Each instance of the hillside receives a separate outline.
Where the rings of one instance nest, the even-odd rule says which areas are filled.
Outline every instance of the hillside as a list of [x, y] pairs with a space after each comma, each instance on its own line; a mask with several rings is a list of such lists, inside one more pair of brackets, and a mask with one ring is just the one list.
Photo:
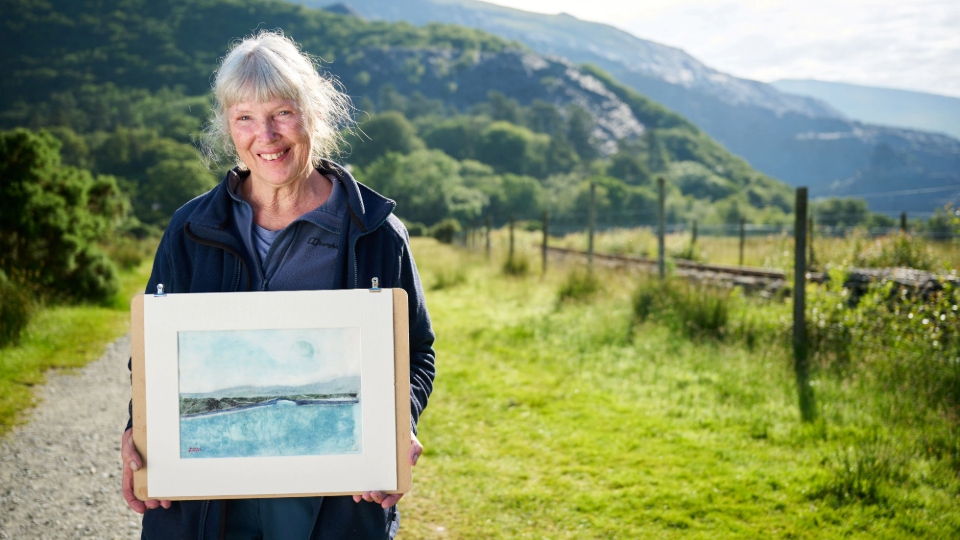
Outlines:
[[[607, 25], [580, 20], [568, 15], [546, 15], [531, 13], [472, 0], [399, 0], [387, 3], [370, 0], [346, 0], [342, 2], [369, 19], [405, 21], [418, 25], [433, 21], [459, 24], [481, 29], [523, 43], [539, 53], [566, 57], [574, 62], [596, 64], [633, 89], [690, 119], [718, 142], [766, 174], [795, 185], [809, 185], [812, 196], [865, 195], [894, 190], [935, 188], [960, 184], [960, 140], [916, 131], [881, 127], [850, 120], [821, 100], [784, 93], [770, 85], [733, 77], [707, 67], [683, 51], [644, 40]], [[869, 198], [872, 209], [892, 211], [928, 211], [945, 203], [960, 201], [959, 191], [929, 191], [908, 196]], [[322, 0], [301, 0], [306, 4], [320, 6], [329, 3]]]
[[[680, 116], [621, 85], [599, 68], [577, 68], [567, 60], [535, 54], [519, 44], [463, 27], [375, 22], [278, 1], [199, 0], [153, 4], [138, 0], [4, 4], [1, 13], [7, 27], [0, 40], [5, 50], [21, 51], [0, 61], [9, 75], [0, 82], [0, 126], [56, 127], [68, 161], [87, 164], [91, 169], [127, 179], [139, 218], [162, 225], [167, 214], [214, 181], [188, 162], [192, 137], [210, 105], [207, 96], [210, 74], [231, 40], [248, 33], [251, 28], [281, 28], [307, 51], [324, 59], [324, 67], [339, 79], [365, 114], [396, 110], [417, 123], [417, 133], [433, 147], [454, 155], [433, 128], [442, 120], [473, 122], [488, 139], [504, 134], [529, 141], [531, 150], [520, 157], [538, 160], [547, 167], [500, 166], [511, 159], [509, 147], [454, 156], [458, 160], [479, 159], [487, 168], [466, 164], [474, 185], [451, 186], [450, 197], [475, 201], [475, 209], [459, 217], [472, 220], [494, 210], [494, 199], [506, 197], [505, 192], [482, 192], [500, 174], [527, 175], [528, 179], [503, 181], [530, 185], [536, 195], [520, 214], [536, 217], [547, 202], [549, 175], [569, 174], [556, 182], [575, 186], [564, 203], [570, 212], [577, 213], [577, 186], [590, 175], [603, 179], [610, 211], [649, 212], [655, 197], [650, 187], [653, 173], [672, 178], [670, 204], [673, 219], [737, 220], [741, 217], [783, 220], [791, 205], [790, 188], [755, 171]], [[724, 202], [726, 210], [710, 218], [703, 212], [712, 202]], [[354, 139], [354, 154], [379, 142]], [[162, 190], [171, 177], [190, 180], [184, 185]]]
[[821, 100], [851, 119], [868, 123], [941, 133], [956, 138], [960, 138], [960, 98], [921, 92], [805, 79], [786, 79], [770, 83], [776, 88], [787, 93], [815, 98]]

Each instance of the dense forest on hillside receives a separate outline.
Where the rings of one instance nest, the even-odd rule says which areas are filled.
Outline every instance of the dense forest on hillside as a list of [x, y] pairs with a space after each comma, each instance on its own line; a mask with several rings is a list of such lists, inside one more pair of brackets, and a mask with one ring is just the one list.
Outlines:
[[209, 78], [231, 41], [258, 28], [281, 28], [341, 80], [357, 107], [359, 126], [348, 138], [350, 145], [341, 157], [360, 179], [398, 200], [400, 217], [427, 225], [452, 217], [466, 225], [490, 216], [500, 224], [511, 214], [521, 219], [535, 218], [545, 209], [558, 219], [585, 223], [587, 185], [598, 184], [598, 213], [624, 225], [653, 222], [653, 177], [668, 178], [668, 221], [699, 219], [701, 223], [786, 222], [792, 203], [790, 188], [755, 171], [679, 116], [621, 85], [597, 68], [585, 67], [573, 75], [593, 77], [625, 103], [642, 124], [643, 134], [604, 145], [597, 137], [597, 117], [585, 107], [544, 90], [564, 83], [548, 77], [510, 93], [457, 87], [464, 74], [497, 55], [526, 54], [522, 46], [473, 30], [453, 26], [371, 22], [277, 1], [200, 0], [157, 3], [129, 0], [63, 2], [6, 2], [0, 11], [5, 27], [0, 40], [5, 49], [20, 51], [1, 60], [9, 76], [0, 82], [0, 127], [46, 128], [61, 142], [64, 163], [114, 177], [131, 199], [135, 216], [144, 223], [161, 226], [181, 203], [211, 187], [230, 163], [204, 168], [196, 158], [194, 138], [210, 108]]

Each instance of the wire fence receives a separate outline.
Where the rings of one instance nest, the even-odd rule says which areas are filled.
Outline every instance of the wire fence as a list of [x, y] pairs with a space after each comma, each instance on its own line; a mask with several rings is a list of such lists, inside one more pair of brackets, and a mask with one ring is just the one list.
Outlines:
[[[806, 221], [808, 262], [812, 267], [835, 266], [910, 266], [925, 270], [947, 271], [960, 268], [960, 235], [954, 227], [931, 226], [930, 218], [945, 215], [941, 212], [915, 213], [891, 212], [883, 225], [875, 224], [877, 212], [858, 212], [818, 214], [815, 205]], [[550, 212], [489, 215], [486, 220], [469, 224], [457, 238], [461, 244], [477, 245], [476, 237], [489, 227], [496, 229], [506, 226], [512, 220], [519, 231], [543, 233], [545, 219], [548, 246], [587, 251], [591, 244], [597, 253], [655, 257], [658, 252], [659, 213], [655, 210], [596, 212], [592, 217], [589, 211], [554, 213]], [[731, 223], [700, 223], [696, 220], [676, 220], [666, 209], [663, 223], [666, 257], [674, 259], [685, 259], [703, 263], [735, 265], [791, 270], [794, 264], [795, 227], [794, 223], [752, 223], [744, 219]]]

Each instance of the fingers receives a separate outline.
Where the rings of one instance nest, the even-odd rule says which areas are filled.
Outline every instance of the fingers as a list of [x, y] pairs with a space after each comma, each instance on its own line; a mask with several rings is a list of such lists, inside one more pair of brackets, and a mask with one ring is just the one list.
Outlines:
[[400, 493], [396, 494], [386, 494], [379, 491], [369, 491], [359, 495], [353, 495], [353, 500], [358, 504], [361, 500], [378, 504], [385, 509], [395, 505], [403, 496], [404, 494]]
[[142, 465], [142, 460], [133, 443], [132, 429], [128, 429], [122, 436], [121, 453], [121, 457], [125, 468], [129, 466], [133, 471], [137, 471]]
[[396, 494], [391, 494], [383, 498], [383, 499], [380, 503], [382, 508], [386, 509], [393, 506], [403, 497], [404, 493], [400, 493]]
[[414, 434], [411, 433], [411, 446], [409, 456], [409, 461], [411, 466], [415, 466], [419, 458], [423, 453], [424, 449], [422, 445]]
[[128, 430], [123, 434], [121, 444], [122, 472], [122, 494], [129, 507], [137, 513], [142, 514], [148, 509], [154, 509], [160, 507], [168, 510], [171, 506], [171, 501], [167, 500], [160, 501], [156, 500], [152, 500], [142, 501], [138, 500], [134, 494], [133, 480], [134, 472], [139, 470], [142, 466], [142, 460], [133, 443], [132, 430]]
[[139, 456], [133, 448], [132, 441], [132, 430], [127, 430], [122, 437], [121, 447], [122, 469], [122, 494], [129, 507], [137, 513], [142, 514], [146, 511], [147, 507], [144, 503], [136, 498], [133, 491], [133, 473], [135, 469], [130, 467], [138, 466]]

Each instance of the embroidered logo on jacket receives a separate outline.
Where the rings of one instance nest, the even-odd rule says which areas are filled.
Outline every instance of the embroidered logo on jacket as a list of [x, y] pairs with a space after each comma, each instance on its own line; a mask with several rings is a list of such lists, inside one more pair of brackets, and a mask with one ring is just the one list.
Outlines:
[[320, 246], [334, 249], [338, 249], [338, 246], [335, 244], [321, 241], [320, 239], [315, 237], [308, 238], [308, 244], [316, 246]]

